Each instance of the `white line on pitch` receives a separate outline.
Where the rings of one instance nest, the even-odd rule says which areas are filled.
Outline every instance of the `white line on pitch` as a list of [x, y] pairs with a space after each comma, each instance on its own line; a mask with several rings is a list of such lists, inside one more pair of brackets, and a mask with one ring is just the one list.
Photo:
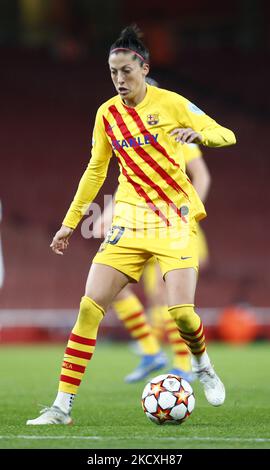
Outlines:
[[[270, 438], [253, 438], [231, 437], [228, 438], [224, 437], [202, 437], [194, 436], [192, 437], [151, 437], [151, 440], [164, 441], [210, 441], [243, 442], [270, 442]], [[86, 440], [103, 440], [107, 439], [112, 440], [125, 440], [127, 437], [103, 436], [73, 436], [69, 435], [55, 436], [46, 436], [24, 435], [0, 435], [0, 439], [24, 439], [47, 440], [67, 439]], [[145, 439], [142, 437], [133, 437], [132, 440], [140, 440]]]
[[58, 439], [71, 439], [90, 440], [99, 440], [103, 438], [96, 436], [70, 436], [66, 435], [60, 436], [45, 436], [25, 435], [6, 435], [8, 436], [2, 435], [1, 434], [0, 439], [33, 439], [40, 440], [44, 439], [45, 440], [49, 439], [53, 440]]

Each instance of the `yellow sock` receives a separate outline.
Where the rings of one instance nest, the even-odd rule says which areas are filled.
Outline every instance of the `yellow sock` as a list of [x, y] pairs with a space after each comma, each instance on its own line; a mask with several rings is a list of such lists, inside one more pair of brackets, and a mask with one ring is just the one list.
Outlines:
[[62, 365], [59, 387], [59, 391], [74, 394], [76, 394], [85, 371], [86, 367], [94, 352], [99, 324], [104, 315], [104, 310], [91, 299], [84, 295], [81, 300], [79, 314], [77, 320], [69, 338], [68, 343], [66, 348]]
[[185, 371], [190, 371], [191, 367], [190, 360], [190, 355], [189, 350], [186, 344], [179, 334], [179, 330], [176, 324], [168, 310], [168, 306], [161, 306], [160, 309], [160, 315], [162, 316], [164, 324], [164, 328], [167, 335], [168, 341], [172, 349], [173, 353], [173, 367], [176, 368], [181, 369]]
[[141, 348], [144, 354], [149, 355], [154, 355], [160, 351], [160, 347], [158, 342], [151, 330], [151, 328], [146, 318], [142, 304], [136, 296], [133, 294], [127, 298], [113, 302], [113, 307], [119, 319], [122, 321], [132, 337], [139, 342]]
[[195, 313], [193, 304], [185, 304], [183, 305], [178, 305], [170, 307], [169, 311], [172, 317], [175, 321], [179, 329], [180, 334], [182, 338], [185, 342], [193, 355], [199, 355], [204, 352], [206, 348], [205, 343], [205, 338], [203, 329], [203, 325], [199, 316]]

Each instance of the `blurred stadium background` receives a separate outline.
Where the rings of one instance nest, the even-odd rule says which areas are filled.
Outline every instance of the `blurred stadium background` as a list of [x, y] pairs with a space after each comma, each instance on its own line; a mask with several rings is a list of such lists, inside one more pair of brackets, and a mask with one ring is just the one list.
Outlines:
[[[0, 197], [2, 204], [1, 234], [5, 272], [0, 297], [0, 343], [65, 340], [74, 321], [90, 263], [99, 245], [99, 240], [82, 238], [79, 230], [73, 235], [71, 247], [62, 259], [50, 253], [49, 244], [67, 209], [89, 157], [92, 129], [97, 107], [115, 93], [108, 73], [107, 60], [108, 48], [125, 25], [136, 21], [145, 33], [145, 40], [151, 51], [151, 74], [162, 86], [176, 91], [191, 99], [219, 122], [235, 131], [239, 144], [229, 149], [203, 149], [203, 154], [212, 176], [212, 184], [207, 203], [208, 217], [202, 224], [207, 236], [210, 252], [210, 263], [206, 271], [201, 274], [197, 292], [197, 305], [205, 323], [208, 339], [222, 339], [221, 331], [228, 331], [227, 339], [240, 340], [270, 338], [270, 254], [269, 243], [270, 221], [268, 214], [270, 199], [269, 187], [270, 75], [270, 4], [265, 0], [222, 0], [217, 7], [216, 0], [165, 1], [153, 0], [132, 2], [121, 0], [0, 0], [0, 104], [1, 125], [0, 130]], [[100, 338], [127, 339], [127, 333], [110, 310], [101, 327]], [[118, 170], [113, 161], [107, 179], [97, 199], [103, 207], [104, 194], [112, 194], [116, 186]], [[244, 335], [233, 339], [228, 325]], [[134, 288], [144, 302], [143, 289], [140, 284]], [[242, 309], [244, 316], [232, 310], [232, 306]], [[229, 310], [227, 323], [223, 315], [224, 309]]]

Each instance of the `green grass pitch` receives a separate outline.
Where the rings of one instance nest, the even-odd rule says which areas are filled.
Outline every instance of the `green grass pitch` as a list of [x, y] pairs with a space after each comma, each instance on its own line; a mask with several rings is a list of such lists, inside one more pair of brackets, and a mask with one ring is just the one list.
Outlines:
[[[130, 385], [124, 383], [123, 377], [137, 365], [139, 358], [133, 354], [126, 343], [103, 343], [99, 341], [93, 359], [89, 365], [74, 405], [73, 414], [74, 424], [70, 426], [25, 426], [26, 420], [37, 416], [42, 405], [51, 405], [56, 393], [61, 362], [65, 345], [9, 346], [1, 346], [0, 429], [0, 449], [7, 449], [126, 449], [270, 449], [270, 343], [258, 343], [239, 347], [221, 344], [210, 343], [208, 350], [216, 369], [226, 385], [227, 393], [226, 403], [221, 407], [216, 408], [209, 405], [205, 399], [199, 383], [193, 384], [196, 400], [195, 410], [189, 419], [180, 426], [158, 426], [148, 420], [142, 410], [140, 400], [144, 382]], [[161, 372], [155, 372], [152, 377]]]

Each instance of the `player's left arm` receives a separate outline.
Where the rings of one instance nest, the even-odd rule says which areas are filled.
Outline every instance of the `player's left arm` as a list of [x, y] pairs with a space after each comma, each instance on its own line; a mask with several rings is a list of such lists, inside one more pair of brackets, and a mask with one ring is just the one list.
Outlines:
[[232, 145], [236, 143], [236, 139], [234, 133], [229, 129], [219, 124], [213, 119], [206, 114], [195, 105], [188, 100], [178, 95], [178, 99], [176, 103], [178, 110], [178, 119], [181, 126], [173, 130], [170, 135], [175, 136], [175, 140], [182, 143], [195, 143], [204, 145], [210, 147], [220, 147]]

